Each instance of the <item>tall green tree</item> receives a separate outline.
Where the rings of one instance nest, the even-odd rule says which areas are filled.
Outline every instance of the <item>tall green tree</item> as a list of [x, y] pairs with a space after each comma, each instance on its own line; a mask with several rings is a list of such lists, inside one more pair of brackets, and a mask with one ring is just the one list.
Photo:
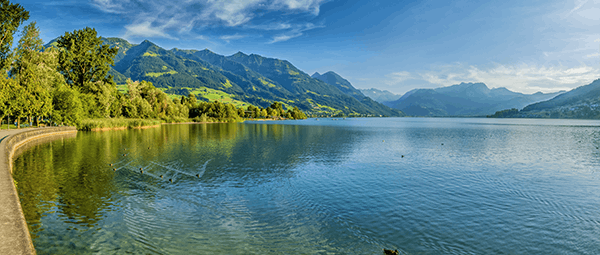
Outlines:
[[112, 83], [112, 76], [107, 75], [110, 67], [114, 65], [114, 58], [118, 51], [116, 47], [111, 48], [109, 45], [103, 44], [101, 37], [98, 37], [95, 29], [87, 27], [84, 29], [76, 30], [71, 33], [67, 32], [57, 40], [57, 46], [62, 49], [59, 55], [60, 70], [68, 84], [73, 87], [79, 88], [82, 93], [91, 93], [96, 92], [93, 86], [96, 82]]
[[11, 73], [23, 90], [23, 97], [26, 102], [20, 110], [28, 117], [30, 122], [32, 122], [32, 117], [36, 117], [36, 120], [50, 115], [52, 110], [52, 99], [51, 90], [56, 86], [64, 83], [64, 79], [57, 70], [58, 65], [57, 58], [57, 51], [51, 49], [46, 52], [42, 52], [42, 41], [39, 37], [39, 31], [34, 21], [28, 25], [24, 27], [16, 52], [15, 59]]
[[21, 24], [29, 18], [29, 12], [24, 9], [23, 7], [18, 4], [12, 4], [7, 0], [0, 0], [0, 70], [6, 70], [10, 67], [11, 49], [13, 41], [13, 36], [16, 31]]

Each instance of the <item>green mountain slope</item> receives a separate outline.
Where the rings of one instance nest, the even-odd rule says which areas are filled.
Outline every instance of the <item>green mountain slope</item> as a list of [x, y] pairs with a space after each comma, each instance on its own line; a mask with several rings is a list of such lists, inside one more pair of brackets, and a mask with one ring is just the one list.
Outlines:
[[[348, 95], [336, 87], [317, 79], [312, 78], [294, 66], [289, 61], [263, 57], [255, 54], [247, 55], [240, 52], [230, 56], [223, 56], [207, 50], [182, 50], [178, 49], [166, 50], [146, 40], [139, 44], [131, 44], [125, 40], [118, 38], [103, 38], [104, 42], [114, 47], [119, 47], [114, 66], [109, 74], [113, 75], [117, 84], [123, 84], [127, 78], [134, 80], [146, 80], [152, 82], [156, 87], [164, 89], [168, 93], [180, 94], [193, 93], [201, 100], [213, 100], [226, 97], [235, 100], [264, 107], [268, 106], [274, 101], [280, 101], [287, 107], [295, 106], [308, 113], [317, 114], [346, 114], [402, 116], [401, 112], [387, 108], [365, 97], [357, 98]], [[220, 92], [224, 92], [226, 96], [207, 96]]]
[[389, 107], [377, 102], [366, 96], [359, 90], [353, 87], [351, 83], [333, 71], [330, 71], [322, 75], [317, 72], [310, 77], [318, 79], [327, 83], [334, 86], [344, 93], [348, 95], [353, 97], [358, 100], [363, 104], [377, 111], [389, 116], [404, 116], [404, 113], [396, 109], [393, 109]]
[[587, 85], [581, 86], [570, 91], [557, 96], [549, 100], [532, 104], [527, 106], [520, 111], [513, 111], [503, 116], [504, 117], [540, 118], [570, 118], [593, 119], [600, 119], [600, 78]]

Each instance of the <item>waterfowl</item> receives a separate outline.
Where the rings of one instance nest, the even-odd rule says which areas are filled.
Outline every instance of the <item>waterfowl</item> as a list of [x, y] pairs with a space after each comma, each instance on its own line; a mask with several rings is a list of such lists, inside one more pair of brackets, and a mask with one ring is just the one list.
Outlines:
[[401, 155], [402, 158], [404, 158], [404, 155]]
[[171, 179], [168, 180], [172, 183], [174, 181]]
[[160, 178], [163, 178], [163, 175], [160, 175]]
[[198, 174], [195, 175], [198, 177], [200, 177], [200, 175]]
[[110, 162], [110, 166], [113, 166], [112, 162], [111, 164]]
[[116, 171], [116, 168], [113, 168], [113, 171]]
[[145, 172], [142, 170], [139, 171], [143, 174]]
[[128, 154], [123, 154], [123, 156], [126, 156]]
[[441, 145], [444, 145], [444, 143], [441, 143]]
[[397, 255], [400, 253], [396, 250], [391, 250], [383, 249], [385, 255]]

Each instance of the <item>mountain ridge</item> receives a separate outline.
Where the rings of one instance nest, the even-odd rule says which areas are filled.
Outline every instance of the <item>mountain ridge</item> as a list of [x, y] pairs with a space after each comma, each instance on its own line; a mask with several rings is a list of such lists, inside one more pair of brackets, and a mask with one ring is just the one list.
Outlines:
[[406, 93], [396, 101], [386, 102], [384, 104], [393, 108], [399, 109], [409, 115], [416, 116], [484, 116], [492, 114], [497, 111], [506, 109], [515, 108], [520, 109], [532, 103], [548, 100], [564, 92], [525, 94], [511, 91], [503, 87], [499, 88], [490, 89], [483, 83], [466, 83], [462, 83], [433, 89], [415, 89]]
[[518, 109], [507, 109], [497, 112], [489, 117], [502, 117], [525, 118], [551, 118], [596, 119], [600, 119], [600, 79], [597, 79], [589, 84], [580, 86], [546, 101], [537, 102], [529, 105], [520, 110]]
[[[206, 96], [207, 91], [222, 91], [233, 99], [263, 107], [268, 107], [273, 101], [280, 101], [287, 108], [295, 106], [310, 114], [325, 115], [348, 115], [373, 116], [377, 115], [394, 116], [404, 116], [401, 111], [391, 109], [371, 100], [361, 100], [345, 93], [335, 86], [311, 77], [288, 61], [274, 58], [263, 57], [257, 54], [246, 54], [240, 51], [230, 56], [223, 56], [208, 50], [183, 50], [175, 48], [167, 50], [146, 39], [139, 44], [133, 44], [121, 38], [103, 38], [103, 42], [113, 47], [118, 47], [119, 51], [115, 57], [115, 64], [108, 73], [114, 77], [116, 84], [123, 84], [127, 79], [138, 80], [145, 80], [153, 83], [156, 87], [168, 92], [181, 93], [193, 93], [201, 100], [217, 100]], [[50, 43], [46, 45], [51, 47]]]

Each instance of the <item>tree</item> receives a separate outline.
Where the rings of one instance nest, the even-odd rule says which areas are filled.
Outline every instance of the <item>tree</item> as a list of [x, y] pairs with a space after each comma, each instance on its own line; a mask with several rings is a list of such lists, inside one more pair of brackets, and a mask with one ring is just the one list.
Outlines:
[[16, 58], [11, 73], [23, 89], [23, 93], [24, 100], [29, 103], [24, 104], [22, 110], [25, 115], [29, 117], [30, 123], [32, 116], [37, 116], [36, 120], [44, 116], [48, 116], [52, 110], [52, 102], [51, 89], [55, 86], [65, 82], [57, 70], [58, 65], [56, 55], [56, 51], [41, 52], [42, 48], [42, 41], [39, 37], [39, 30], [36, 26], [36, 22], [32, 22], [24, 28], [16, 51]]
[[23, 7], [18, 4], [12, 4], [7, 0], [0, 0], [0, 71], [6, 70], [10, 66], [10, 62], [11, 49], [13, 41], [13, 36], [16, 31], [21, 24], [29, 18], [29, 12], [24, 9]]
[[64, 124], [77, 126], [80, 122], [83, 117], [83, 109], [82, 104], [79, 97], [79, 94], [76, 90], [72, 89], [65, 85], [60, 85], [53, 93], [53, 110], [52, 114], [54, 122]]
[[99, 82], [112, 83], [112, 76], [107, 75], [110, 67], [114, 65], [114, 57], [119, 50], [115, 47], [112, 48], [108, 45], [103, 44], [101, 38], [97, 36], [96, 30], [92, 28], [87, 27], [81, 30], [76, 30], [71, 33], [67, 32], [57, 40], [57, 46], [62, 49], [59, 55], [60, 72], [64, 75], [66, 81], [70, 86], [79, 88], [84, 93], [92, 93], [96, 92], [90, 85]]
[[279, 102], [276, 101], [271, 104], [270, 108], [276, 110], [275, 112], [274, 110], [275, 115], [279, 116], [279, 115], [284, 113], [283, 106], [280, 102]]
[[8, 128], [10, 128], [10, 121], [9, 116], [12, 115], [15, 107], [11, 100], [14, 94], [15, 87], [17, 86], [17, 82], [13, 79], [8, 77], [5, 72], [0, 72], [0, 116], [1, 116], [0, 120], [4, 119], [5, 117], [9, 118], [7, 120]]

